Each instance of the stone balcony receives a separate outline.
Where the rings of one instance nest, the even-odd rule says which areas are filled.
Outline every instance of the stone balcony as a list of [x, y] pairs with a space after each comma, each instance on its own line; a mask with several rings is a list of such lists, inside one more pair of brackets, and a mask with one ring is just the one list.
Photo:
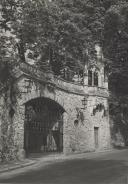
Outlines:
[[68, 92], [71, 93], [82, 95], [100, 96], [108, 98], [109, 94], [107, 89], [102, 87], [98, 87], [85, 85], [80, 84], [76, 82], [70, 82], [58, 77], [54, 75], [52, 71], [44, 71], [40, 70], [36, 67], [30, 65], [26, 63], [22, 63], [19, 68], [22, 74], [23, 74], [39, 81], [42, 82], [46, 83], [53, 86], [54, 87]]
[[109, 93], [108, 89], [107, 89], [103, 87], [89, 86], [84, 86], [84, 89], [85, 93], [89, 94], [87, 95], [95, 96], [99, 96], [108, 98], [109, 97]]
[[56, 77], [54, 77], [54, 81], [53, 81], [56, 86], [57, 87], [61, 89], [65, 90], [72, 93], [76, 93], [79, 94], [84, 95], [84, 89], [83, 85], [81, 85], [77, 83], [70, 82], [60, 78]]

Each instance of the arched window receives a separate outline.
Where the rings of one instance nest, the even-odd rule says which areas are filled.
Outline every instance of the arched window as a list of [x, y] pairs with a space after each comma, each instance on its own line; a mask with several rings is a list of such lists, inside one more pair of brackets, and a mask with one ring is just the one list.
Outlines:
[[92, 79], [92, 71], [90, 69], [88, 72], [88, 85], [91, 86], [93, 85], [92, 82], [93, 84]]
[[95, 71], [94, 74], [94, 86], [98, 86], [98, 72]]

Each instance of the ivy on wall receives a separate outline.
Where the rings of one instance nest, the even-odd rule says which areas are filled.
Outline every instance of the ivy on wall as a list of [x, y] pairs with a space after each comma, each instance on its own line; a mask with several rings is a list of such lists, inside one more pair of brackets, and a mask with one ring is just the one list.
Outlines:
[[80, 121], [84, 126], [84, 115], [80, 108], [77, 107], [76, 110], [77, 114], [76, 115], [76, 120], [74, 121], [74, 125], [77, 126]]
[[99, 104], [98, 103], [94, 109], [93, 107], [93, 114], [92, 112], [93, 116], [95, 116], [97, 112], [101, 112], [104, 111], [104, 116], [106, 116], [106, 112], [107, 110], [105, 108], [104, 104], [100, 103]]

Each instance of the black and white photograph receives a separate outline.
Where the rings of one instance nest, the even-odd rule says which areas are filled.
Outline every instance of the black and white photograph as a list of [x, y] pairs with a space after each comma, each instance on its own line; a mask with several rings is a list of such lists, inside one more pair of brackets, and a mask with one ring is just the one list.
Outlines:
[[128, 184], [128, 0], [0, 0], [0, 184]]

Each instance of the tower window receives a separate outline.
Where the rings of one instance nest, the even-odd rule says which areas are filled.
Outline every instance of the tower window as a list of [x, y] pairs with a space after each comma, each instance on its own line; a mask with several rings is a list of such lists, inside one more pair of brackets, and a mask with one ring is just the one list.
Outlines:
[[94, 72], [94, 86], [98, 86], [98, 72]]
[[90, 86], [94, 85], [92, 83], [92, 71], [90, 69], [88, 72], [88, 85]]

